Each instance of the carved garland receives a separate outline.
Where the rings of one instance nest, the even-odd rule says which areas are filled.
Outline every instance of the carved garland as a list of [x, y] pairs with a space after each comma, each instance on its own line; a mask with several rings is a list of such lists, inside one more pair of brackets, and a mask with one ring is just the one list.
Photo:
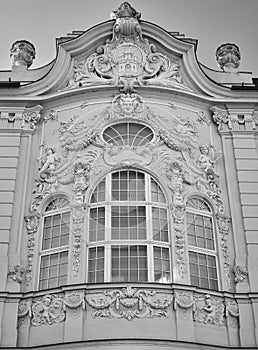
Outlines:
[[86, 296], [86, 300], [93, 310], [92, 315], [93, 318], [100, 317], [121, 319], [119, 318], [124, 318], [129, 321], [135, 318], [145, 318], [168, 317], [168, 307], [172, 301], [172, 296], [168, 294], [158, 293], [152, 289], [151, 291], [134, 288], [127, 286], [126, 288], [102, 292], [94, 294], [90, 294]]
[[179, 274], [181, 278], [185, 278], [184, 277], [186, 270], [185, 243], [184, 227], [184, 222], [185, 206], [179, 205], [174, 205], [176, 206], [172, 206], [172, 212], [174, 227], [175, 236], [176, 258], [176, 262], [178, 266], [178, 268]]
[[216, 216], [218, 228], [221, 236], [221, 246], [223, 253], [224, 264], [224, 268], [226, 279], [226, 286], [229, 291], [230, 291], [232, 286], [231, 285], [230, 266], [229, 262], [228, 243], [228, 236], [231, 223], [231, 221], [228, 217], [220, 215], [217, 214]]

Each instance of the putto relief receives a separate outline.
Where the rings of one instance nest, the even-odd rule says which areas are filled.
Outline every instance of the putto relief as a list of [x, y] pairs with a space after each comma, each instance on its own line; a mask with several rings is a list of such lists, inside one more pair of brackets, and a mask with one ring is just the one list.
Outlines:
[[69, 81], [68, 88], [73, 88], [82, 86], [103, 85], [118, 86], [121, 91], [126, 93], [135, 91], [136, 87], [151, 85], [181, 88], [179, 89], [190, 90], [184, 83], [180, 71], [179, 60], [175, 57], [170, 58], [158, 51], [154, 44], [143, 38], [142, 30], [140, 22], [140, 14], [126, 2], [121, 5], [117, 11], [114, 11], [112, 17], [115, 21], [113, 28], [112, 38], [107, 40], [105, 45], [98, 47], [96, 52], [83, 60], [76, 61], [73, 68], [73, 75]]

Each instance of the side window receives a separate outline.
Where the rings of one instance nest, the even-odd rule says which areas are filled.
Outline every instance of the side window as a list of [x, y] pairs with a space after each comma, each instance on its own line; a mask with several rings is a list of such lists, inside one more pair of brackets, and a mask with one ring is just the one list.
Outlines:
[[211, 209], [206, 201], [197, 197], [193, 197], [188, 200], [187, 205], [186, 217], [187, 227], [188, 253], [189, 254], [190, 276], [191, 285], [207, 289], [218, 290], [217, 256], [217, 252], [214, 225], [213, 214]]
[[69, 244], [70, 220], [70, 205], [68, 200], [63, 196], [57, 196], [49, 202], [44, 211], [43, 216], [42, 239], [41, 243], [40, 260], [39, 289], [45, 289], [57, 287], [67, 283], [68, 254]]

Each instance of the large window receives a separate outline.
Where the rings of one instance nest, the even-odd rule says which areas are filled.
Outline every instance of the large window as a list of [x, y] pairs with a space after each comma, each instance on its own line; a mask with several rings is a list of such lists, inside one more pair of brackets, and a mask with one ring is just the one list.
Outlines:
[[188, 202], [186, 215], [189, 258], [190, 272], [190, 277], [191, 285], [203, 288], [218, 290], [217, 263], [217, 255], [216, 244], [214, 236], [214, 227], [212, 211], [207, 202], [204, 200], [197, 197], [192, 197]]
[[88, 283], [115, 282], [143, 282], [152, 281], [164, 283], [171, 281], [170, 270], [170, 262], [169, 235], [167, 213], [167, 204], [163, 193], [159, 185], [150, 175], [140, 171], [130, 170], [121, 170], [109, 174], [97, 185], [91, 197], [90, 203], [89, 222]]
[[56, 196], [46, 207], [43, 216], [43, 228], [42, 243], [40, 255], [40, 261], [39, 289], [45, 289], [57, 287], [67, 283], [68, 252], [70, 224], [70, 212], [68, 200], [62, 196]]

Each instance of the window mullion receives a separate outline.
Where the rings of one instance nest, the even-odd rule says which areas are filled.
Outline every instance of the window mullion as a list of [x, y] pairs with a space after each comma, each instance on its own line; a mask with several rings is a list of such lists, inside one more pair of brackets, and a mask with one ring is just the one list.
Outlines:
[[111, 245], [109, 244], [107, 244], [104, 249], [104, 282], [111, 282]]
[[154, 282], [154, 259], [153, 248], [153, 244], [148, 244], [147, 249], [148, 268], [148, 281], [150, 282]]

